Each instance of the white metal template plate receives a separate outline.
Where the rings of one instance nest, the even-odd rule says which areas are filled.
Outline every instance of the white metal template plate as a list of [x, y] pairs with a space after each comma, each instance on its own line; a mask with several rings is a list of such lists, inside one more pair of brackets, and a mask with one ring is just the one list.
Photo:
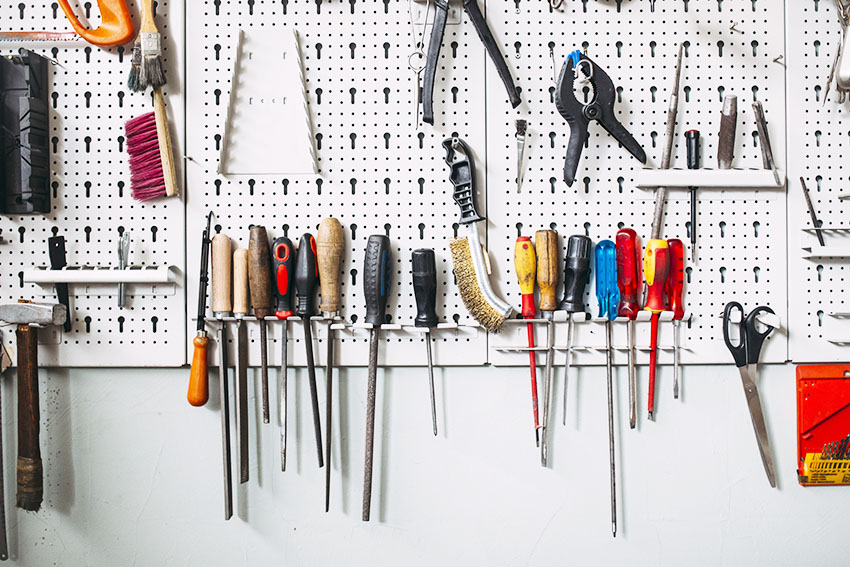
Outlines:
[[[117, 267], [117, 240], [122, 231], [130, 231], [132, 240], [129, 261], [132, 266], [175, 266], [182, 272], [175, 283], [158, 286], [135, 284], [127, 286], [127, 309], [118, 309], [116, 285], [70, 284], [72, 331], [66, 334], [60, 329], [41, 330], [39, 341], [50, 346], [41, 349], [39, 363], [44, 366], [179, 366], [185, 364], [185, 293], [182, 274], [185, 257], [183, 205], [179, 198], [140, 204], [131, 198], [123, 122], [152, 110], [149, 94], [130, 93], [125, 85], [130, 66], [130, 46], [102, 50], [81, 40], [67, 43], [30, 42], [0, 45], [4, 55], [23, 46], [58, 62], [50, 70], [52, 84], [50, 106], [52, 197], [52, 213], [44, 215], [3, 215], [0, 219], [2, 233], [0, 285], [5, 291], [3, 301], [26, 299], [55, 302], [54, 287], [23, 283], [22, 271], [49, 265], [46, 239], [55, 234], [66, 236], [68, 266]], [[183, 13], [180, 2], [174, 11], [167, 0], [156, 3], [169, 82], [165, 88], [176, 157], [182, 157], [183, 109], [182, 57], [183, 51]], [[56, 2], [14, 2], [0, 3], [4, 29], [40, 31], [68, 31], [72, 28]], [[71, 3], [79, 15], [97, 27], [99, 15], [96, 3]], [[11, 327], [3, 332], [3, 343], [14, 349], [15, 338]], [[138, 7], [130, 4], [138, 28]]]

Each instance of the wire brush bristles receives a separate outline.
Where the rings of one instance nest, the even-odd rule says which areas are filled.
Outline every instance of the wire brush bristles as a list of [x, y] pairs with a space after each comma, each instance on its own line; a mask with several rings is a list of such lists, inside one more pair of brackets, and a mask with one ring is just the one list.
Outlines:
[[478, 282], [468, 239], [464, 237], [450, 240], [450, 248], [454, 272], [460, 295], [466, 308], [472, 317], [489, 332], [498, 333], [506, 318], [490, 304], [483, 294]]

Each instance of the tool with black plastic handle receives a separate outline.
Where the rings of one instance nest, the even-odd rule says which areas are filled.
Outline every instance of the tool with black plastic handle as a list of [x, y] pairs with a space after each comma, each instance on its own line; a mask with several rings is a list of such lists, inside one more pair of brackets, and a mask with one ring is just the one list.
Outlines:
[[254, 226], [250, 229], [248, 267], [248, 277], [251, 302], [255, 316], [260, 323], [260, 339], [262, 402], [263, 423], [270, 423], [269, 410], [267, 339], [267, 323], [265, 318], [273, 313], [272, 304], [272, 273], [269, 243], [266, 228], [261, 226]]
[[385, 322], [392, 270], [392, 254], [389, 237], [382, 235], [370, 235], [367, 244], [364, 265], [363, 277], [366, 306], [365, 322], [371, 325], [370, 338], [366, 424], [366, 432], [362, 521], [369, 521], [371, 509], [372, 480], [374, 453], [374, 437], [377, 379], [378, 339], [381, 325]]
[[[66, 253], [66, 242], [64, 236], [55, 236], [48, 238], [49, 259], [51, 266], [51, 270], [60, 270], [67, 266]], [[64, 332], [70, 332], [72, 328], [70, 319], [71, 313], [69, 301], [69, 292], [68, 283], [58, 282], [55, 286], [58, 302], [66, 307], [68, 315], [63, 325]]]
[[338, 316], [341, 302], [341, 277], [344, 251], [344, 229], [337, 218], [325, 218], [320, 223], [317, 235], [317, 256], [321, 293], [320, 309], [327, 324], [326, 397], [325, 456], [326, 471], [325, 510], [329, 512], [331, 470], [332, 426], [332, 406], [334, 351], [334, 344], [332, 327], [334, 319]]
[[617, 315], [628, 319], [627, 331], [628, 335], [629, 402], [629, 418], [630, 428], [634, 429], [636, 425], [636, 378], [634, 332], [634, 322], [640, 309], [640, 292], [642, 280], [640, 267], [641, 255], [641, 249], [636, 232], [628, 227], [618, 231], [616, 237], [617, 279], [620, 295], [620, 300], [617, 310]]
[[211, 221], [213, 214], [210, 210], [207, 216], [207, 224], [202, 234], [201, 245], [197, 319], [196, 336], [193, 340], [194, 351], [190, 371], [190, 377], [187, 395], [188, 402], [194, 406], [203, 406], [208, 400], [209, 396], [207, 352], [209, 340], [206, 330], [206, 311], [207, 289], [209, 281], [209, 255], [211, 241], [210, 237]]
[[556, 295], [556, 288], [558, 281], [558, 236], [555, 230], [540, 230], [535, 233], [535, 242], [537, 273], [537, 284], [539, 289], [540, 301], [539, 308], [547, 322], [547, 344], [546, 365], [544, 379], [544, 392], [541, 451], [541, 466], [548, 466], [548, 447], [550, 402], [552, 386], [552, 373], [554, 346], [554, 328], [553, 315], [558, 306]]
[[683, 299], [684, 283], [684, 249], [683, 242], [679, 239], [668, 239], [668, 245], [670, 266], [666, 286], [666, 293], [669, 304], [668, 309], [673, 312], [674, 348], [674, 377], [673, 388], [674, 400], [679, 398], [680, 346], [680, 325], [684, 315]]
[[294, 289], [294, 271], [296, 260], [296, 251], [290, 239], [284, 236], [275, 239], [272, 246], [272, 255], [275, 298], [276, 302], [275, 315], [282, 323], [281, 356], [281, 379], [279, 393], [280, 415], [280, 430], [281, 470], [286, 471], [287, 426], [288, 420], [288, 319], [293, 315], [292, 304]]
[[563, 410], [563, 424], [566, 425], [567, 401], [567, 387], [571, 362], [573, 329], [573, 314], [579, 312], [584, 314], [585, 310], [584, 296], [589, 277], [590, 252], [592, 244], [590, 238], [584, 235], [572, 235], [568, 241], [564, 272], [564, 295], [558, 309], [567, 312], [568, 321], [565, 360]]
[[431, 340], [430, 331], [438, 325], [439, 319], [436, 313], [436, 298], [437, 282], [435, 254], [433, 249], [417, 249], [412, 252], [412, 269], [413, 287], [417, 309], [417, 313], [414, 323], [415, 327], [425, 328], [424, 339], [426, 350], [429, 379], [431, 410], [433, 434], [437, 435], [437, 423]]
[[[515, 244], [514, 255], [514, 265], [520, 288], [522, 300], [521, 314], [524, 319], [534, 319], [537, 314], [534, 297], [536, 270], [537, 272], [536, 257], [534, 246], [529, 237], [519, 236]], [[531, 386], [533, 420], [537, 447], [540, 445], [540, 429], [538, 409], [538, 394], [536, 368], [536, 356], [534, 334], [534, 326], [531, 322], [527, 324], [529, 363]]]
[[231, 290], [231, 263], [232, 259], [230, 238], [224, 234], [218, 233], [212, 240], [211, 246], [212, 258], [212, 311], [219, 324], [218, 332], [219, 376], [221, 415], [222, 445], [225, 509], [225, 520], [229, 520], [232, 516], [232, 475], [230, 441], [230, 404], [227, 351], [227, 331], [225, 319], [232, 314]]
[[314, 297], [318, 281], [318, 270], [315, 239], [311, 234], [305, 233], [301, 237], [297, 254], [295, 274], [295, 283], [298, 299], [295, 313], [302, 319], [304, 330], [305, 352], [306, 356], [314, 429], [317, 447], [318, 462], [320, 468], [324, 465], [322, 449], [322, 437], [313, 347], [311, 318], [314, 311]]
[[[700, 165], [700, 133], [696, 130], [689, 130], [685, 133], [687, 149], [687, 167], [692, 170], [699, 169]], [[690, 198], [690, 232], [691, 254], [692, 259], [696, 259], [697, 219], [697, 186], [689, 186]]]
[[651, 324], [649, 378], [648, 405], [648, 418], [653, 420], [654, 412], [655, 386], [657, 359], [658, 326], [660, 313], [666, 310], [664, 295], [670, 266], [668, 242], [661, 239], [651, 239], [647, 244], [643, 262], [644, 278], [647, 284], [647, 297], [644, 309], [651, 312]]
[[597, 243], [595, 250], [596, 295], [599, 306], [599, 316], [605, 318], [607, 387], [607, 394], [609, 437], [610, 491], [612, 527], [612, 535], [616, 537], [617, 526], [616, 505], [615, 458], [614, 430], [612, 348], [612, 327], [611, 323], [617, 316], [618, 304], [620, 299], [617, 278], [616, 244], [608, 239]]

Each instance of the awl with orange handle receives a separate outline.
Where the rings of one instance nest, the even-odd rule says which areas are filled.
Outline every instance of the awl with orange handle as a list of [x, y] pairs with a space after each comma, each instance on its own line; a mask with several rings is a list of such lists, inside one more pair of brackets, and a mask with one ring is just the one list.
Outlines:
[[209, 212], [207, 216], [207, 223], [202, 235], [200, 271], [199, 278], [199, 291], [196, 336], [193, 341], [194, 349], [190, 372], [190, 377], [187, 396], [189, 403], [194, 406], [203, 406], [209, 399], [208, 370], [208, 362], [207, 357], [209, 340], [206, 329], [206, 311], [207, 289], [209, 281], [209, 255], [211, 242], [210, 237], [211, 221], [213, 213]]
[[248, 265], [248, 278], [251, 301], [254, 313], [260, 325], [262, 411], [264, 423], [270, 423], [269, 409], [267, 343], [267, 323], [265, 318], [273, 313], [272, 304], [272, 280], [270, 250], [266, 227], [254, 225], [250, 230]]
[[616, 237], [617, 281], [620, 294], [620, 299], [616, 314], [621, 317], [626, 317], [629, 321], [627, 326], [628, 340], [629, 398], [629, 416], [630, 428], [634, 429], [636, 425], [636, 379], [634, 333], [634, 322], [640, 309], [639, 296], [642, 280], [640, 267], [641, 253], [641, 248], [636, 232], [628, 227], [618, 231]]
[[294, 288], [294, 272], [296, 252], [292, 242], [287, 236], [281, 236], [274, 240], [272, 247], [273, 274], [276, 303], [275, 316], [281, 321], [283, 326], [281, 344], [281, 379], [279, 393], [280, 414], [281, 470], [286, 471], [287, 421], [288, 423], [288, 319], [293, 315], [292, 304]]
[[339, 315], [341, 300], [341, 277], [344, 249], [344, 229], [337, 218], [326, 218], [321, 221], [318, 229], [316, 241], [321, 300], [320, 309], [327, 324], [326, 394], [325, 451], [326, 478], [325, 511], [329, 512], [331, 469], [332, 427], [332, 406], [334, 351], [334, 344], [332, 326], [334, 319]]
[[647, 244], [643, 262], [644, 277], [648, 287], [647, 298], [644, 310], [652, 312], [651, 321], [650, 364], [649, 371], [648, 418], [653, 420], [654, 410], [655, 383], [657, 360], [657, 344], [659, 316], [666, 308], [664, 296], [670, 264], [668, 243], [661, 239], [651, 239]]
[[229, 520], [232, 516], [232, 474], [230, 444], [230, 405], [227, 352], [227, 331], [225, 317], [229, 317], [232, 312], [231, 289], [231, 239], [223, 233], [218, 233], [212, 240], [211, 248], [212, 258], [212, 309], [214, 317], [218, 320], [219, 383], [221, 412], [222, 447], [224, 482], [225, 512], [225, 520]]
[[537, 283], [540, 294], [540, 310], [548, 321], [546, 366], [544, 381], [544, 399], [542, 429], [541, 456], [541, 464], [545, 467], [548, 463], [549, 414], [552, 383], [552, 369], [554, 348], [554, 330], [553, 313], [558, 307], [556, 296], [556, 288], [558, 281], [558, 236], [555, 230], [542, 230], [535, 233], [535, 242], [537, 266]]
[[[516, 242], [514, 253], [514, 264], [521, 291], [522, 303], [521, 313], [523, 318], [532, 319], [537, 315], [534, 298], [536, 269], [536, 256], [534, 246], [529, 237], [519, 236]], [[539, 447], [540, 443], [539, 432], [538, 401], [536, 367], [536, 358], [534, 334], [534, 327], [532, 323], [527, 323], [529, 358], [531, 385], [533, 417], [536, 442]]]
[[669, 304], [669, 310], [673, 312], [674, 344], [674, 378], [673, 387], [674, 399], [679, 399], [679, 371], [680, 367], [679, 342], [680, 323], [684, 316], [683, 299], [684, 277], [684, 249], [683, 242], [679, 239], [668, 239], [668, 243], [670, 267], [666, 285], [666, 293]]

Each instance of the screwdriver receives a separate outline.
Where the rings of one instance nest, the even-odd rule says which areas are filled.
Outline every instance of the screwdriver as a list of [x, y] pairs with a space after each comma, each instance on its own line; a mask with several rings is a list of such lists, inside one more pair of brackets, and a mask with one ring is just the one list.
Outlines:
[[[536, 315], [536, 310], [534, 298], [536, 267], [536, 257], [534, 247], [529, 237], [519, 236], [515, 244], [514, 258], [515, 269], [519, 282], [522, 299], [521, 316], [526, 319], [533, 319]], [[533, 419], [537, 446], [540, 446], [539, 431], [538, 404], [535, 343], [534, 336], [534, 327], [532, 323], [527, 323], [529, 362], [531, 385]]]
[[232, 311], [231, 292], [231, 243], [230, 238], [223, 234], [219, 233], [212, 240], [211, 246], [212, 260], [212, 311], [219, 324], [218, 335], [222, 444], [225, 508], [225, 520], [229, 520], [232, 516], [232, 473], [230, 443], [230, 426], [226, 323], [223, 318], [230, 316]]
[[239, 483], [246, 483], [249, 479], [248, 444], [248, 389], [247, 385], [248, 363], [248, 348], [247, 325], [243, 320], [249, 314], [248, 249], [236, 249], [233, 254], [233, 314], [237, 324], [236, 384], [235, 392], [237, 438], [237, 451], [239, 455]]
[[666, 284], [666, 293], [669, 303], [669, 310], [673, 312], [674, 342], [674, 378], [673, 387], [674, 399], [679, 399], [679, 373], [680, 367], [679, 344], [680, 323], [684, 316], [683, 299], [684, 275], [684, 247], [681, 239], [668, 239], [669, 259], [669, 272]]
[[535, 233], [535, 244], [537, 259], [537, 282], [540, 292], [540, 310], [548, 321], [546, 366], [544, 384], [544, 399], [542, 429], [541, 458], [541, 464], [545, 467], [548, 463], [548, 448], [549, 414], [552, 383], [552, 373], [554, 330], [553, 313], [557, 309], [556, 288], [558, 281], [558, 236], [555, 230], [540, 230]]
[[664, 293], [669, 270], [669, 251], [667, 242], [662, 239], [651, 239], [647, 244], [643, 265], [644, 277], [648, 287], [646, 303], [644, 309], [652, 313], [651, 320], [650, 364], [649, 373], [648, 418], [653, 419], [654, 410], [655, 380], [657, 360], [657, 345], [659, 314], [666, 309], [664, 301]]
[[253, 226], [250, 230], [248, 268], [248, 278], [251, 301], [255, 316], [260, 324], [261, 371], [262, 383], [262, 401], [263, 423], [269, 423], [268, 377], [267, 350], [267, 324], [264, 318], [272, 314], [271, 282], [271, 264], [268, 239], [266, 229], [261, 226]]
[[571, 352], [573, 329], [573, 314], [577, 312], [585, 313], [584, 295], [589, 276], [589, 261], [591, 246], [591, 240], [585, 235], [574, 235], [569, 238], [565, 260], [564, 277], [564, 295], [558, 310], [567, 311], [568, 320], [565, 362], [563, 412], [563, 424], [566, 425], [567, 396], [567, 385], [571, 360]]
[[[696, 130], [688, 130], [685, 134], [687, 145], [687, 165], [688, 169], [699, 169], [700, 165], [700, 133]], [[691, 258], [696, 259], [697, 217], [697, 186], [689, 186], [690, 196], [690, 220], [691, 228], [690, 233], [691, 251], [692, 249]]]
[[426, 329], [424, 336], [427, 358], [429, 378], [431, 408], [433, 435], [437, 436], [437, 420], [431, 342], [430, 331], [438, 325], [439, 320], [435, 310], [437, 282], [435, 254], [433, 249], [418, 249], [413, 251], [411, 260], [412, 266], [413, 287], [417, 308], [417, 314], [414, 323], [415, 327]]
[[343, 227], [338, 219], [325, 217], [320, 223], [317, 235], [317, 257], [322, 300], [320, 309], [327, 324], [326, 395], [325, 457], [326, 473], [325, 510], [329, 511], [331, 469], [332, 425], [332, 381], [334, 358], [332, 324], [340, 309], [340, 276], [342, 268], [344, 237]]
[[362, 521], [369, 521], [371, 509], [372, 478], [374, 454], [374, 434], [377, 380], [378, 339], [380, 326], [384, 323], [391, 279], [392, 266], [392, 254], [389, 238], [383, 235], [371, 235], [367, 242], [363, 277], [366, 308], [365, 322], [372, 325], [370, 332], [370, 339], [365, 446], [364, 481], [362, 512]]
[[612, 531], [614, 538], [617, 531], [616, 506], [615, 461], [613, 397], [612, 358], [612, 327], [611, 323], [617, 316], [618, 303], [620, 299], [617, 281], [617, 260], [615, 243], [609, 240], [605, 240], [598, 243], [595, 249], [596, 271], [596, 293], [599, 306], [599, 317], [606, 317], [606, 357], [607, 379], [610, 476]]
[[293, 315], [292, 304], [294, 280], [293, 276], [296, 259], [296, 251], [290, 239], [284, 235], [275, 239], [272, 246], [273, 274], [274, 272], [276, 306], [275, 315], [283, 324], [281, 347], [281, 380], [279, 394], [281, 429], [280, 437], [281, 449], [281, 470], [286, 471], [286, 458], [288, 411], [288, 319]]
[[313, 347], [311, 317], [313, 313], [313, 300], [318, 282], [318, 269], [316, 251], [316, 242], [312, 234], [306, 233], [301, 236], [297, 254], [295, 276], [295, 282], [298, 298], [296, 313], [302, 320], [304, 328], [304, 334], [305, 348], [315, 435], [317, 446], [319, 468], [323, 467], [322, 438]]
[[618, 231], [616, 237], [617, 278], [620, 295], [620, 302], [617, 309], [617, 315], [628, 319], [627, 331], [628, 337], [629, 400], [629, 416], [630, 428], [634, 429], [636, 425], [636, 379], [634, 333], [634, 322], [640, 309], [639, 296], [642, 280], [641, 272], [639, 268], [641, 251], [636, 232], [628, 227]]

